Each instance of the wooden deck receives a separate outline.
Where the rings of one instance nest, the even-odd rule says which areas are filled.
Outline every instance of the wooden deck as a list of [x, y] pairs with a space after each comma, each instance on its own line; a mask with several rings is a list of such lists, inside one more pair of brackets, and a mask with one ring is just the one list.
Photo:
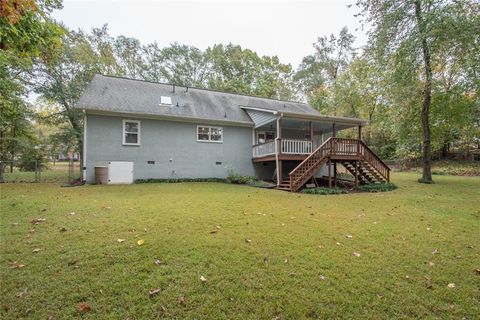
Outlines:
[[[261, 145], [254, 146], [254, 156], [251, 160], [255, 163], [279, 161], [279, 176], [282, 177], [281, 167], [283, 161], [299, 161], [300, 163], [296, 168], [289, 173], [288, 179], [278, 181], [277, 185], [279, 189], [290, 191], [298, 191], [308, 180], [312, 178], [322, 165], [328, 164], [332, 164], [335, 178], [336, 163], [341, 163], [355, 178], [355, 185], [362, 183], [369, 183], [388, 182], [390, 177], [390, 169], [363, 141], [356, 139], [329, 138], [320, 146], [310, 152], [311, 146], [301, 142], [289, 143], [290, 148], [288, 153], [283, 153], [287, 144], [279, 139], [274, 142], [269, 142], [268, 149]], [[329, 187], [332, 187], [331, 176], [332, 166], [328, 166]], [[262, 155], [262, 150], [268, 150], [269, 154]]]

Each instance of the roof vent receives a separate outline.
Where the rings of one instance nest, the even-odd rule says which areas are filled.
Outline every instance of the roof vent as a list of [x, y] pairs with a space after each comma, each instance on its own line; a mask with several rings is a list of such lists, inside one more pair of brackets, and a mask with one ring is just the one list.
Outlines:
[[160, 104], [163, 105], [172, 105], [172, 101], [171, 97], [167, 96], [161, 96], [161, 99]]

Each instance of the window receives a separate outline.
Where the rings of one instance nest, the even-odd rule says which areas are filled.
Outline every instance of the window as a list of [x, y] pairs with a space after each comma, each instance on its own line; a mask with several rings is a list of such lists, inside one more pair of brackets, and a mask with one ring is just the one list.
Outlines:
[[217, 142], [219, 143], [223, 142], [223, 128], [221, 127], [198, 126], [197, 126], [197, 141], [202, 142]]
[[161, 96], [161, 99], [160, 104], [163, 105], [170, 105], [172, 104], [172, 100], [171, 97], [167, 96]]
[[140, 121], [132, 120], [123, 120], [123, 144], [126, 145], [140, 145]]
[[272, 141], [275, 139], [275, 133], [273, 132], [269, 132], [259, 131], [261, 132], [257, 132], [257, 142], [258, 144], [262, 144], [267, 142]]

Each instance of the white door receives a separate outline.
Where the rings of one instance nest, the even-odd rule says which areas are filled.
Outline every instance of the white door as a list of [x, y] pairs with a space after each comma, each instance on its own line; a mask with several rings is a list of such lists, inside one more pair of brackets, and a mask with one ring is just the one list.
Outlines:
[[108, 163], [108, 184], [129, 184], [133, 183], [133, 162], [121, 161], [112, 161]]

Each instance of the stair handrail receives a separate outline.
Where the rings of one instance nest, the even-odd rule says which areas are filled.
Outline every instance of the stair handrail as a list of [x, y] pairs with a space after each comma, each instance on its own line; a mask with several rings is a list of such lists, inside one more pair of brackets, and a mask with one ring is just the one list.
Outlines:
[[290, 187], [292, 190], [293, 182], [292, 175], [298, 170], [307, 162], [314, 156], [329, 143], [330, 145], [333, 138], [331, 137], [330, 137], [326, 140], [317, 148], [298, 165], [289, 173], [290, 181]]
[[[388, 182], [391, 169], [388, 165], [384, 163], [382, 159], [374, 152], [362, 141], [360, 141], [363, 148], [365, 150], [379, 162], [386, 170], [386, 175], [385, 175], [379, 170], [375, 166], [375, 169], [387, 179]], [[365, 154], [361, 152], [361, 156], [365, 158]], [[374, 164], [372, 163], [371, 163], [372, 165]], [[359, 152], [360, 154], [360, 149]]]

